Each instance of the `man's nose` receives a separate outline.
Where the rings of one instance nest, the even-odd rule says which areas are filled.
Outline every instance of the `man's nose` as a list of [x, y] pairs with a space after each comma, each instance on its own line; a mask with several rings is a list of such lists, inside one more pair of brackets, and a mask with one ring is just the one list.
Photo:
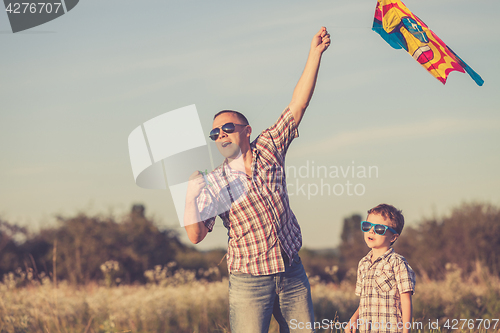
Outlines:
[[228, 136], [227, 133], [225, 133], [221, 128], [218, 139], [219, 140]]

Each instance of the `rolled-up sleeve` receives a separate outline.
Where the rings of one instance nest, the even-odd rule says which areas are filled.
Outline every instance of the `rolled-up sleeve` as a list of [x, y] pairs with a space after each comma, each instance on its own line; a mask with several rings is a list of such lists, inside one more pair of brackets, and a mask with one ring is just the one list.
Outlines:
[[203, 189], [200, 194], [197, 200], [197, 205], [200, 213], [200, 217], [202, 221], [210, 232], [213, 230], [214, 225], [217, 214], [216, 203], [214, 203], [207, 189]]
[[362, 268], [363, 266], [362, 261], [358, 264], [357, 277], [355, 291], [355, 295], [357, 296], [361, 296], [362, 286], [362, 278], [363, 280], [362, 272]]
[[287, 150], [293, 139], [299, 136], [298, 129], [292, 114], [288, 107], [286, 108], [280, 116], [274, 125], [263, 131], [261, 135], [271, 140], [276, 149], [283, 159]]
[[415, 291], [415, 274], [409, 264], [404, 260], [399, 260], [398, 264], [393, 267], [397, 286], [399, 293], [411, 292], [413, 295]]

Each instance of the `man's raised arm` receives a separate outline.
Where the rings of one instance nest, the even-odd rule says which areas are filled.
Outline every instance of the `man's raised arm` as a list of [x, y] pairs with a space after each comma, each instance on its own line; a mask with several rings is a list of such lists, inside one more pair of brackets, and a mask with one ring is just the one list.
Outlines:
[[294, 90], [292, 99], [289, 105], [289, 108], [294, 118], [295, 122], [298, 126], [309, 103], [313, 94], [316, 82], [322, 54], [328, 47], [330, 44], [330, 36], [325, 27], [322, 27], [318, 33], [313, 37], [309, 54], [305, 68]]

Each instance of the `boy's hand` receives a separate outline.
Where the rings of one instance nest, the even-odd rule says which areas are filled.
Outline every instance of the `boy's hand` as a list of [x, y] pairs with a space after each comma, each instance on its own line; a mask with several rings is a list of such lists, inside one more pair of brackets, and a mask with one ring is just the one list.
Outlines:
[[322, 53], [329, 47], [330, 43], [330, 35], [325, 27], [322, 27], [319, 31], [313, 38], [312, 42], [311, 43], [311, 50], [316, 50]]
[[355, 333], [356, 331], [356, 327], [354, 323], [351, 326], [351, 322], [349, 322], [344, 331], [346, 333]]
[[358, 308], [351, 318], [350, 319], [344, 331], [346, 332], [344, 333], [355, 333], [356, 331], [357, 325], [357, 321], [359, 318], [359, 305]]

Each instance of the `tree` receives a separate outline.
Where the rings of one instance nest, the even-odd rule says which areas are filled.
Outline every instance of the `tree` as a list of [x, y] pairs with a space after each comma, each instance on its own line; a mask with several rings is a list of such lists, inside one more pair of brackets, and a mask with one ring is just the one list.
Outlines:
[[22, 265], [22, 250], [18, 244], [21, 243], [28, 237], [28, 233], [26, 229], [9, 223], [1, 219], [0, 220], [0, 277], [7, 272], [13, 271]]
[[363, 233], [360, 228], [360, 224], [362, 220], [361, 214], [354, 214], [353, 215], [344, 219], [341, 237], [340, 252], [340, 277], [343, 278], [348, 271], [356, 270], [360, 259], [368, 253], [369, 249], [364, 242]]
[[439, 278], [443, 276], [447, 264], [455, 264], [465, 273], [473, 271], [478, 263], [484, 267], [488, 267], [491, 273], [499, 275], [500, 271], [500, 211], [498, 207], [482, 203], [462, 204], [453, 210], [450, 215], [439, 218], [427, 219], [421, 222], [418, 227], [405, 229], [397, 243], [396, 249], [409, 260], [410, 265], [422, 274], [425, 274], [432, 278]]
[[119, 269], [116, 275], [125, 283], [140, 282], [145, 282], [144, 271], [151, 269], [156, 265], [164, 265], [175, 259], [177, 252], [182, 251], [185, 247], [179, 240], [177, 235], [171, 230], [160, 230], [151, 219], [146, 218], [144, 214], [145, 208], [140, 205], [135, 205], [131, 213], [123, 217], [122, 221], [118, 222], [112, 217], [88, 216], [82, 213], [72, 217], [59, 217], [59, 226], [42, 230], [38, 235], [26, 241], [23, 245], [23, 254], [32, 256], [36, 264], [34, 269], [43, 270], [48, 274], [53, 273], [53, 252], [56, 254], [56, 265], [57, 279], [65, 279], [74, 284], [84, 284], [94, 280], [100, 280], [104, 276], [100, 266], [109, 261], [117, 261]]

